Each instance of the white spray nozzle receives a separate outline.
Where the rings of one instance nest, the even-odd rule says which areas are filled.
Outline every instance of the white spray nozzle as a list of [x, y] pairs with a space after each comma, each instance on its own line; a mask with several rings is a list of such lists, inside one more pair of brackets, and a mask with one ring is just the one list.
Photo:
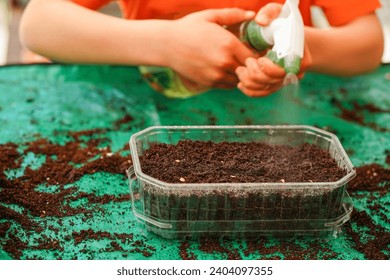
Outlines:
[[287, 0], [283, 6], [279, 17], [272, 21], [270, 25], [262, 29], [262, 35], [265, 40], [273, 46], [272, 50], [276, 55], [277, 59], [284, 59], [284, 67], [287, 71], [290, 66], [292, 70], [289, 72], [297, 72], [295, 64], [303, 58], [304, 44], [304, 26], [302, 17], [299, 8], [299, 0]]

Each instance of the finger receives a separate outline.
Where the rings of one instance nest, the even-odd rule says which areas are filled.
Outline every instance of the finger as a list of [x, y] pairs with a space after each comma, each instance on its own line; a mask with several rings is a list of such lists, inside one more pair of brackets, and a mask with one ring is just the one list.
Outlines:
[[239, 40], [238, 43], [234, 48], [233, 58], [234, 58], [236, 62], [240, 65], [245, 65], [245, 62], [248, 58], [252, 57], [253, 58], [258, 57], [258, 54], [254, 54], [252, 50], [251, 50], [242, 43]]
[[260, 10], [255, 17], [255, 20], [259, 25], [266, 26], [270, 24], [272, 20], [278, 17], [280, 13], [282, 8], [282, 4], [274, 3], [269, 3], [262, 8]]
[[282, 79], [271, 81], [263, 74], [265, 73], [260, 73], [258, 77], [257, 75], [255, 80], [254, 77], [250, 77], [248, 74], [248, 69], [244, 67], [240, 67], [242, 68], [237, 68], [236, 72], [242, 86], [248, 89], [255, 90], [268, 90], [274, 87], [283, 83]]
[[250, 97], [264, 97], [269, 95], [273, 93], [279, 89], [277, 86], [267, 89], [263, 89], [259, 90], [251, 89], [244, 87], [240, 82], [237, 86], [244, 94]]
[[269, 59], [265, 57], [262, 57], [258, 59], [258, 63], [262, 69], [262, 70], [265, 74], [266, 75], [271, 78], [284, 78], [284, 77], [286, 74], [285, 70], [281, 67], [273, 62]]
[[240, 81], [241, 84], [244, 88], [252, 90], [259, 90], [272, 91], [277, 90], [282, 87], [283, 83], [282, 81], [277, 83], [271, 84], [266, 84], [262, 83], [262, 84], [250, 82], [246, 82]]
[[[285, 72], [282, 68], [281, 73], [277, 72], [277, 74], [271, 73], [274, 74], [270, 76], [266, 73], [271, 71], [264, 68], [267, 64], [260, 64], [259, 66], [258, 60], [249, 58], [246, 62], [246, 66], [241, 66], [236, 68], [236, 73], [241, 83], [246, 87], [253, 89], [262, 89], [267, 86], [272, 86], [276, 84], [281, 84], [285, 76]], [[279, 69], [276, 70], [279, 71]]]
[[236, 72], [240, 82], [239, 84], [240, 84], [242, 88], [249, 88], [257, 90], [264, 89], [267, 85], [267, 84], [263, 82], [259, 82], [257, 83], [253, 81], [254, 80], [250, 78], [248, 74], [248, 69], [245, 67], [238, 67], [236, 70]]
[[258, 64], [258, 60], [249, 58], [246, 61], [248, 76], [249, 77], [254, 81], [258, 83], [263, 83], [272, 84], [280, 82], [284, 77], [284, 75], [280, 76], [270, 76], [264, 71], [268, 71], [265, 68], [264, 70], [265, 64], [259, 63]]
[[184, 85], [190, 85], [190, 87], [197, 86], [201, 88], [235, 88], [239, 81], [237, 75], [234, 73], [219, 71], [221, 72], [210, 71], [212, 72], [203, 72], [204, 75], [200, 76], [195, 74], [191, 75], [185, 75], [177, 73]]
[[242, 85], [242, 83], [239, 83], [238, 86], [239, 89], [245, 94], [252, 97], [265, 96], [269, 95], [279, 90], [283, 86], [282, 83], [277, 84], [261, 89], [256, 89], [248, 88]]
[[237, 8], [225, 8], [223, 9], [209, 9], [202, 12], [201, 11], [203, 17], [204, 16], [208, 21], [216, 23], [220, 25], [230, 25], [251, 19], [255, 16], [255, 12], [247, 10], [245, 10]]

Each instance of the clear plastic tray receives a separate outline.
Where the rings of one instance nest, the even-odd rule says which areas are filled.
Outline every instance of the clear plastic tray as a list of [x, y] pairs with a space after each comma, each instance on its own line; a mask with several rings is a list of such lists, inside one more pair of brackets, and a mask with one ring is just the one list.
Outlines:
[[[133, 165], [128, 171], [134, 213], [145, 225], [147, 229], [167, 238], [218, 234], [251, 236], [263, 233], [279, 235], [304, 234], [336, 234], [340, 229], [341, 225], [348, 221], [353, 208], [351, 200], [345, 190], [347, 184], [357, 173], [337, 137], [334, 134], [309, 126], [157, 126], [140, 131], [131, 137], [130, 143]], [[139, 158], [153, 143], [177, 144], [181, 140], [193, 140], [223, 142], [262, 142], [270, 144], [298, 146], [304, 143], [314, 144], [327, 151], [336, 161], [339, 167], [346, 171], [346, 175], [336, 182], [250, 183], [216, 183], [212, 184], [176, 183], [166, 183], [143, 173]]]

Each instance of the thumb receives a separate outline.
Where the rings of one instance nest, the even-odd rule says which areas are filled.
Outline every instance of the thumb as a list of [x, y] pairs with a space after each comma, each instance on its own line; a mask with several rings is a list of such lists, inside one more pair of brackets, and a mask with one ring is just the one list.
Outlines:
[[213, 22], [219, 25], [230, 25], [251, 19], [255, 16], [255, 12], [247, 10], [245, 10], [237, 8], [225, 8], [221, 9], [209, 9], [202, 12], [201, 13], [203, 14], [204, 18], [211, 22]]
[[255, 18], [255, 20], [258, 24], [262, 26], [266, 26], [270, 24], [272, 20], [273, 20], [278, 17], [281, 11], [283, 6], [282, 4], [274, 3], [268, 3], [268, 4], [261, 8], [257, 14]]

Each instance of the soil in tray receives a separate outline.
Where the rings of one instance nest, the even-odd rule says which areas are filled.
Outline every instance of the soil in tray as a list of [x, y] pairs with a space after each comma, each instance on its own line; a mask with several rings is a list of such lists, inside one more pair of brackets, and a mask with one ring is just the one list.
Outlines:
[[[162, 144], [153, 144], [140, 158], [141, 169], [144, 173], [159, 180], [170, 183], [258, 183], [271, 182], [280, 184], [281, 189], [242, 189], [238, 188], [216, 189], [203, 189], [187, 191], [183, 188], [168, 190], [145, 184], [143, 188], [143, 196], [146, 214], [160, 220], [192, 221], [209, 220], [255, 220], [325, 218], [335, 218], [342, 214], [342, 199], [345, 187], [325, 189], [312, 188], [308, 189], [283, 189], [284, 184], [290, 182], [335, 182], [342, 178], [346, 173], [327, 152], [312, 144], [306, 144], [296, 147], [285, 145], [271, 145], [263, 143], [214, 142], [183, 140], [176, 145]], [[229, 227], [242, 225], [238, 223], [237, 225], [226, 225]], [[252, 227], [260, 227], [254, 223]]]
[[172, 183], [215, 183], [238, 182], [244, 183], [259, 182], [333, 182], [342, 178], [345, 174], [345, 170], [340, 169], [334, 159], [325, 151], [314, 145], [306, 144], [296, 147], [292, 147], [285, 145], [271, 145], [263, 143], [251, 143], [225, 142], [221, 143], [185, 140], [180, 142], [176, 145], [160, 144], [153, 144], [140, 158], [141, 168], [144, 173], [165, 182]]

